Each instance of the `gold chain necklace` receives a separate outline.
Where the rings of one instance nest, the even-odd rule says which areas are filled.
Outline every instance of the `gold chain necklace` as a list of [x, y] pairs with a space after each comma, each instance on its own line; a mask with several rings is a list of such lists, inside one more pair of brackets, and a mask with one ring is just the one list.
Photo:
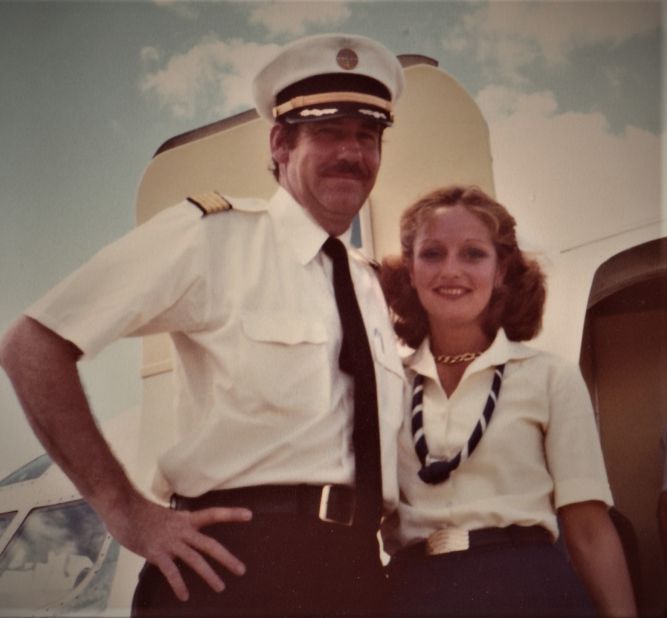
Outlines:
[[472, 361], [478, 357], [484, 352], [479, 351], [477, 352], [469, 352], [456, 355], [441, 355], [435, 356], [435, 362], [443, 364], [449, 364], [449, 365]]

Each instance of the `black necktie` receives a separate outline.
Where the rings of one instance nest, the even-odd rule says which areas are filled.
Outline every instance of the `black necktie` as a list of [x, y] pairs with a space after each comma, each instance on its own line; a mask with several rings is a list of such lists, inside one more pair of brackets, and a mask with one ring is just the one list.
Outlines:
[[376, 528], [379, 524], [382, 511], [382, 485], [380, 455], [380, 444], [376, 385], [373, 360], [361, 312], [356, 298], [349, 267], [347, 250], [341, 241], [330, 236], [323, 246], [324, 252], [332, 259], [334, 290], [343, 333], [342, 345], [339, 362], [341, 369], [352, 376], [354, 381], [354, 409], [353, 444], [355, 455], [357, 498], [357, 512], [355, 517], [357, 524], [360, 520], [371, 527]]

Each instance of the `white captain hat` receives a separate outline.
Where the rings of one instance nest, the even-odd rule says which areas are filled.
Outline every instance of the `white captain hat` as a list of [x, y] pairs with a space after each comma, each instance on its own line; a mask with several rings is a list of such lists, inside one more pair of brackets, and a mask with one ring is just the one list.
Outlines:
[[309, 122], [346, 116], [357, 116], [385, 125], [392, 125], [394, 107], [404, 87], [403, 70], [396, 56], [380, 43], [363, 36], [340, 34], [322, 34], [299, 39], [282, 48], [280, 52], [258, 72], [253, 82], [253, 91], [256, 107], [260, 115], [271, 122], [278, 120], [290, 123]]

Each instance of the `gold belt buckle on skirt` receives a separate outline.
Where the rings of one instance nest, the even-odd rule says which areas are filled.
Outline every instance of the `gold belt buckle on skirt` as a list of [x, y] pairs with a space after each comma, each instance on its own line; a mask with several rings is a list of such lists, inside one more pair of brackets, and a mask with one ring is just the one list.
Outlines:
[[453, 527], [448, 527], [437, 530], [430, 535], [426, 542], [426, 551], [427, 555], [435, 555], [459, 551], [464, 551], [470, 548], [469, 531], [464, 529]]

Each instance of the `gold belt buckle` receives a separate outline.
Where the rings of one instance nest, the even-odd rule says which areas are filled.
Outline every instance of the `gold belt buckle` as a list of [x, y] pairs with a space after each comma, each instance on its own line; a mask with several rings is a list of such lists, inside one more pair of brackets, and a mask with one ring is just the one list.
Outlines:
[[435, 555], [459, 551], [464, 551], [470, 548], [469, 531], [461, 528], [451, 527], [447, 527], [434, 531], [428, 538], [426, 542], [426, 551], [427, 555]]
[[329, 504], [332, 490], [334, 489], [334, 485], [328, 484], [322, 487], [322, 491], [320, 497], [320, 501], [318, 513], [319, 519], [324, 522], [338, 524], [346, 526], [351, 526], [354, 518], [354, 508], [351, 508], [350, 511], [345, 518], [337, 518], [329, 514]]

